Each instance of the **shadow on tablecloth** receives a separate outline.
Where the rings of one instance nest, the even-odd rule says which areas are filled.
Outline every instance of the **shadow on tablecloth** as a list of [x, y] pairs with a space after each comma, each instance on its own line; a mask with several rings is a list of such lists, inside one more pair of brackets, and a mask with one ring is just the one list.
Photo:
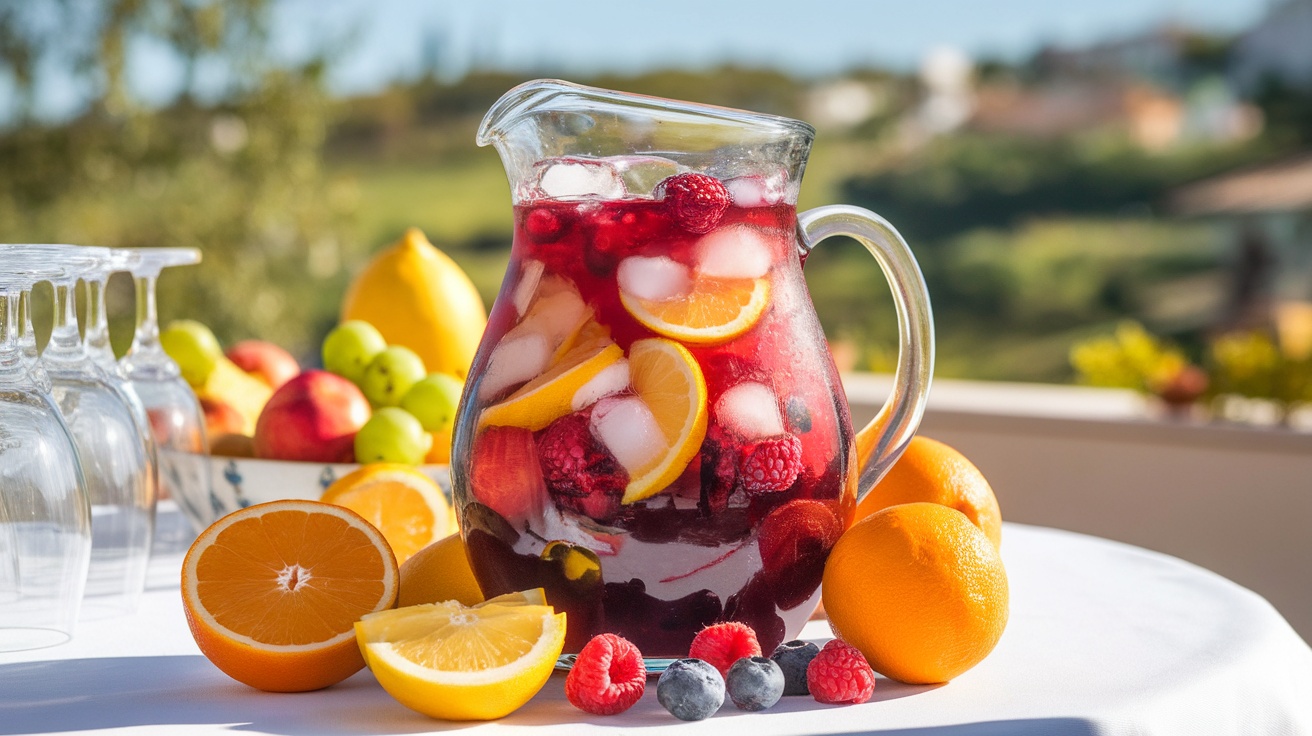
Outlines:
[[292, 694], [265, 693], [246, 687], [225, 676], [201, 655], [72, 659], [0, 665], [0, 735], [51, 733], [157, 725], [176, 725], [178, 734], [194, 730], [250, 731], [297, 736], [361, 734], [381, 732], [410, 733], [457, 729], [463, 725], [378, 716], [376, 696], [386, 698], [370, 676], [356, 676], [326, 691]]
[[[399, 705], [383, 692], [366, 670], [326, 690], [297, 694], [262, 693], [231, 680], [200, 655], [71, 659], [0, 665], [0, 736], [14, 736], [150, 726], [175, 728], [169, 732], [249, 732], [287, 736], [341, 736], [384, 733], [411, 734], [486, 728], [516, 727], [540, 733], [566, 733], [582, 724], [615, 728], [615, 732], [653, 729], [680, 732], [749, 728], [758, 733], [820, 733], [838, 736], [873, 733], [891, 736], [1057, 736], [1095, 736], [1096, 730], [1080, 719], [1052, 718], [966, 723], [925, 728], [878, 728], [880, 701], [895, 700], [933, 690], [937, 686], [910, 686], [881, 679], [874, 702], [853, 708], [821, 705], [808, 698], [786, 698], [767, 713], [745, 713], [728, 704], [702, 728], [676, 721], [656, 702], [654, 680], [638, 705], [619, 717], [588, 716], [569, 705], [563, 696], [563, 676], [555, 675], [531, 704], [496, 724], [460, 724], [427, 719]], [[857, 714], [860, 727], [850, 727]]]

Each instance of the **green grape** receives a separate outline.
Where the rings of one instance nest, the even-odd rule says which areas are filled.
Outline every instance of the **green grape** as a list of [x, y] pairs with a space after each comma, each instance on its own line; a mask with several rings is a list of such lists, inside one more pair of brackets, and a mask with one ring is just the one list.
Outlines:
[[179, 320], [169, 323], [160, 335], [160, 343], [164, 350], [178, 365], [181, 370], [182, 376], [191, 387], [199, 387], [205, 384], [223, 354], [220, 344], [210, 329], [202, 323], [192, 320]]
[[454, 420], [464, 384], [457, 378], [449, 374], [433, 373], [414, 384], [401, 400], [400, 406], [420, 420], [425, 430], [429, 432], [438, 432], [450, 427]]
[[362, 379], [359, 385], [366, 397], [375, 407], [400, 405], [401, 400], [412, 387], [426, 376], [427, 372], [422, 360], [414, 351], [402, 346], [389, 346], [376, 355], [366, 368]]
[[387, 347], [385, 340], [379, 331], [370, 323], [358, 320], [350, 320], [340, 324], [327, 335], [322, 346], [322, 356], [325, 369], [350, 380], [358, 386], [362, 383], [365, 370], [375, 357]]
[[421, 464], [431, 448], [432, 438], [424, 430], [419, 420], [404, 410], [394, 407], [385, 407], [376, 411], [357, 433], [354, 442], [355, 458], [358, 463], [390, 462], [416, 465]]

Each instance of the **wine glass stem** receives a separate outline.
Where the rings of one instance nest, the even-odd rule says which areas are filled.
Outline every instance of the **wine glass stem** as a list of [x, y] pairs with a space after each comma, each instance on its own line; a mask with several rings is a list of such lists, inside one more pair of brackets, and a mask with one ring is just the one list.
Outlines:
[[31, 319], [31, 304], [32, 292], [30, 286], [21, 291], [17, 297], [16, 322], [16, 333], [15, 338], [23, 351], [28, 352], [34, 357], [37, 353], [35, 333]]
[[54, 320], [50, 339], [46, 353], [47, 359], [69, 358], [80, 357], [82, 350], [82, 345], [78, 330], [76, 310], [76, 302], [73, 291], [73, 283], [69, 282], [54, 283], [55, 301]]
[[13, 294], [4, 290], [0, 290], [0, 374], [7, 373], [19, 364], [22, 356], [17, 348], [17, 336], [18, 314], [17, 304]]
[[90, 277], [85, 280], [86, 290], [86, 310], [87, 314], [84, 341], [88, 352], [99, 360], [108, 355], [109, 363], [113, 363], [113, 353], [109, 335], [105, 293], [106, 281], [103, 277]]
[[159, 350], [159, 330], [156, 306], [156, 277], [152, 275], [136, 276], [136, 328], [134, 338], [134, 350], [152, 353]]

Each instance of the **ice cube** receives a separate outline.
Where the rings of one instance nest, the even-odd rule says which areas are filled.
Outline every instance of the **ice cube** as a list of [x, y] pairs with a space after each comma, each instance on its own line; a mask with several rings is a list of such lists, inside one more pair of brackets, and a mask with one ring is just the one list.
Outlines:
[[691, 289], [692, 283], [686, 266], [667, 257], [661, 256], [651, 257], [631, 256], [620, 262], [617, 272], [617, 280], [621, 291], [635, 297], [650, 301], [665, 301], [687, 294]]
[[547, 198], [563, 200], [594, 197], [608, 199], [620, 199], [626, 194], [623, 181], [618, 170], [607, 161], [579, 158], [559, 158], [538, 163], [541, 171], [537, 186]]
[[522, 265], [520, 278], [515, 287], [512, 297], [512, 302], [515, 307], [517, 314], [521, 317], [525, 314], [537, 289], [545, 268], [545, 264], [537, 260], [528, 260]]
[[668, 446], [668, 442], [650, 410], [642, 400], [635, 396], [604, 398], [594, 406], [589, 425], [593, 433], [625, 469], [632, 475], [650, 466]]
[[732, 225], [709, 232], [697, 242], [697, 271], [699, 275], [712, 278], [760, 278], [769, 271], [772, 259], [770, 246], [762, 232], [748, 225]]
[[755, 382], [745, 382], [736, 385], [725, 391], [715, 405], [715, 418], [722, 426], [746, 440], [753, 440], [782, 434], [784, 430], [776, 396], [769, 386]]
[[607, 158], [607, 161], [612, 163], [620, 173], [629, 196], [649, 198], [653, 197], [657, 184], [669, 177], [688, 171], [687, 167], [673, 160], [656, 156], [623, 156]]
[[628, 360], [621, 358], [598, 373], [577, 390], [572, 398], [571, 407], [572, 411], [578, 411], [606, 396], [622, 391], [628, 387], [630, 379]]
[[547, 336], [543, 333], [516, 329], [506, 335], [493, 351], [478, 390], [479, 400], [488, 400], [502, 393], [505, 389], [524, 383], [545, 371], [552, 355]]
[[784, 197], [786, 186], [786, 175], [782, 172], [776, 175], [768, 177], [756, 175], [738, 177], [725, 181], [725, 185], [729, 192], [733, 204], [739, 207], [748, 208], [778, 204]]
[[575, 288], [566, 282], [567, 288], [548, 288], [554, 282], [550, 276], [542, 280], [538, 297], [533, 301], [528, 313], [522, 322], [511, 332], [528, 331], [541, 333], [547, 337], [550, 349], [555, 352], [567, 338], [577, 333], [582, 323], [591, 318], [592, 310], [584, 302]]
[[603, 533], [600, 529], [590, 529], [584, 526], [580, 517], [572, 514], [566, 516], [553, 504], [547, 503], [537, 518], [537, 527], [532, 534], [523, 534], [513, 548], [517, 553], [538, 556], [545, 545], [540, 540], [562, 541], [574, 545], [584, 547], [602, 557], [615, 556], [619, 551], [621, 540], [612, 534]]

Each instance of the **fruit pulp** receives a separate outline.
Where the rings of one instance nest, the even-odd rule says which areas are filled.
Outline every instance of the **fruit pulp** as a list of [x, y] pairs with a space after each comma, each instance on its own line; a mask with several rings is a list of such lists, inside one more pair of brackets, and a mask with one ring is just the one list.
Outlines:
[[[711, 229], [686, 227], [665, 198], [555, 199], [540, 197], [517, 204], [511, 262], [470, 374], [453, 457], [456, 499], [472, 568], [486, 596], [542, 586], [552, 604], [569, 615], [565, 651], [577, 652], [595, 633], [614, 632], [634, 642], [647, 657], [685, 657], [694, 634], [709, 623], [737, 619], [753, 627], [765, 652], [798, 631], [815, 606], [825, 558], [851, 517], [855, 496], [850, 419], [837, 374], [802, 278], [795, 206], [785, 203], [728, 206]], [[637, 355], [652, 345], [665, 348], [660, 364]], [[624, 354], [619, 360], [596, 358], [613, 344]]]

